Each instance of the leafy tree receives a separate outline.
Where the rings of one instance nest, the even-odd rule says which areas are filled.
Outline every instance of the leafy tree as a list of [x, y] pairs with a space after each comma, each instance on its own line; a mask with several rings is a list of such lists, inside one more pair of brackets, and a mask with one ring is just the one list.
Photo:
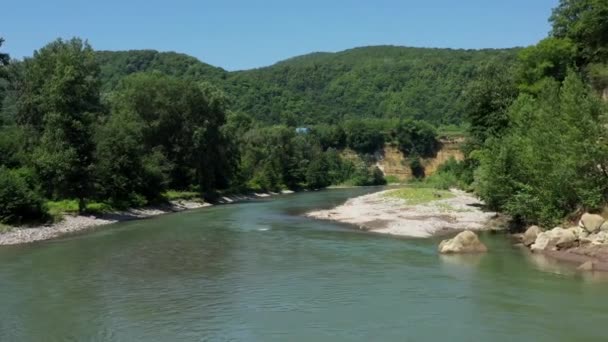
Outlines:
[[569, 38], [577, 45], [579, 53], [580, 64], [587, 64], [593, 62], [604, 62], [608, 56], [608, 19], [608, 3], [604, 0], [560, 0], [558, 7], [554, 9], [553, 13], [550, 19], [553, 26], [552, 32], [552, 36], [559, 38]]
[[222, 94], [209, 85], [162, 75], [158, 73], [139, 73], [126, 78], [119, 87], [117, 93], [111, 100], [114, 111], [132, 113], [143, 123], [142, 134], [143, 143], [147, 151], [155, 149], [164, 154], [171, 165], [170, 187], [187, 190], [192, 184], [197, 184], [201, 192], [210, 191], [228, 185], [223, 172], [228, 156], [223, 148], [225, 140], [220, 127], [225, 123], [226, 101]]
[[565, 79], [568, 69], [575, 67], [575, 61], [577, 50], [576, 45], [568, 38], [563, 39], [551, 37], [541, 41], [536, 45], [527, 48], [519, 52], [518, 81], [522, 90], [533, 93], [537, 93], [541, 91], [544, 85], [543, 80], [549, 77], [557, 80], [561, 82]]
[[[9, 54], [0, 52], [0, 77], [4, 76], [3, 75], [3, 67], [9, 64], [10, 57]], [[0, 47], [1, 47], [5, 40], [1, 37], [0, 38]]]
[[79, 39], [75, 38], [68, 41], [56, 40], [34, 53], [34, 57], [24, 60], [24, 73], [19, 96], [17, 117], [20, 123], [30, 127], [41, 134], [40, 142], [34, 153], [33, 157], [36, 168], [44, 182], [46, 194], [55, 198], [78, 197], [80, 210], [85, 209], [85, 199], [91, 194], [93, 154], [94, 147], [91, 128], [94, 113], [100, 109], [98, 74], [98, 69], [92, 49], [89, 44]]
[[492, 63], [486, 64], [476, 80], [470, 83], [467, 92], [468, 100], [466, 106], [467, 119], [469, 123], [469, 132], [474, 144], [481, 144], [490, 137], [496, 137], [501, 135], [504, 130], [508, 127], [509, 120], [506, 114], [506, 110], [517, 96], [517, 90], [511, 69], [504, 66], [491, 62]]
[[608, 191], [608, 149], [604, 124], [605, 108], [576, 74], [570, 72], [560, 88], [556, 83], [545, 89], [536, 99], [528, 95], [521, 95], [508, 111], [513, 124], [502, 137], [489, 139], [487, 147], [480, 155], [480, 168], [477, 174], [479, 195], [491, 206], [504, 211], [525, 222], [551, 225], [580, 206], [588, 210], [598, 209], [605, 202]]
[[346, 145], [355, 151], [361, 153], [373, 153], [384, 146], [385, 140], [385, 135], [381, 128], [377, 123], [370, 120], [352, 120], [344, 123], [344, 128], [346, 139]]
[[439, 143], [437, 140], [437, 134], [435, 128], [428, 123], [420, 121], [409, 120], [401, 121], [395, 130], [396, 140], [402, 152], [403, 152], [407, 155], [413, 155], [425, 157], [433, 156], [439, 147]]

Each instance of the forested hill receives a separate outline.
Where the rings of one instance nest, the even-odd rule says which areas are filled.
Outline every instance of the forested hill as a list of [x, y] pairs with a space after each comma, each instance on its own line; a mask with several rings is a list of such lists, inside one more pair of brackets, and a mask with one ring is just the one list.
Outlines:
[[226, 77], [226, 71], [221, 68], [215, 67], [200, 61], [194, 57], [179, 53], [171, 52], [160, 52], [153, 50], [131, 50], [127, 51], [95, 51], [96, 58], [100, 66], [100, 76], [102, 84], [102, 91], [109, 91], [117, 87], [121, 79], [128, 75], [139, 72], [157, 71], [169, 75], [184, 78], [216, 80], [220, 80]]
[[357, 48], [335, 53], [314, 53], [289, 59], [268, 67], [250, 70], [231, 72], [205, 64], [190, 56], [174, 53], [161, 53], [149, 50], [111, 52], [107, 51], [96, 52], [101, 65], [103, 89], [107, 91], [113, 89], [122, 77], [135, 72], [154, 70], [171, 75], [207, 81], [225, 90], [231, 99], [231, 109], [244, 112], [263, 122], [296, 125], [323, 123], [335, 123], [348, 118], [374, 117], [423, 119], [437, 124], [448, 123], [460, 123], [463, 114], [465, 90], [469, 82], [474, 79], [481, 67], [490, 62], [506, 65], [515, 64], [517, 49], [460, 50], [400, 47], [392, 46], [375, 46]]

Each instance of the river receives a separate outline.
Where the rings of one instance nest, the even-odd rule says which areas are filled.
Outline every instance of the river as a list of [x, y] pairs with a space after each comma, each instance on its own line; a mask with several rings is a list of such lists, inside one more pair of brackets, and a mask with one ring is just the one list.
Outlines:
[[369, 187], [305, 193], [230, 205], [219, 206], [108, 226], [94, 231], [36, 244], [0, 247], [0, 341], [305, 341], [580, 341], [605, 340], [608, 317], [608, 289], [605, 281], [571, 272], [571, 268], [539, 259], [532, 259], [511, 245], [504, 236], [486, 234], [481, 237], [491, 250], [486, 256], [442, 257], [436, 253], [437, 239], [404, 239], [362, 232], [346, 226], [304, 218], [298, 214], [312, 209], [327, 208], [341, 203], [350, 197], [376, 190]]

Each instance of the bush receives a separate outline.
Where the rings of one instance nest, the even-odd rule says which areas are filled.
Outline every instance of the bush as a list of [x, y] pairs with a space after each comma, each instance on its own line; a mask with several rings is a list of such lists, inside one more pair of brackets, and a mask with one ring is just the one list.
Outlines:
[[36, 184], [35, 178], [32, 171], [28, 169], [22, 169], [10, 170], [0, 166], [0, 223], [11, 224], [20, 224], [26, 222], [46, 219], [48, 217], [44, 201]]

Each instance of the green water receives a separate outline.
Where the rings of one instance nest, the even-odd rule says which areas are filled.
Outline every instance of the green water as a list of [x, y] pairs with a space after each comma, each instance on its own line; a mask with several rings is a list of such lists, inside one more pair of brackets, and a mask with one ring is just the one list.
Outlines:
[[307, 210], [332, 206], [374, 189], [348, 189], [283, 196], [275, 199], [215, 207], [115, 225], [92, 232], [32, 245], [0, 248], [0, 341], [323, 341], [588, 341], [608, 339], [608, 283], [590, 276], [576, 275], [571, 268], [529, 257], [512, 247], [503, 236], [482, 236], [492, 252], [480, 257], [440, 257], [436, 252], [437, 239], [403, 239], [360, 232], [341, 225], [307, 219], [298, 215]]

